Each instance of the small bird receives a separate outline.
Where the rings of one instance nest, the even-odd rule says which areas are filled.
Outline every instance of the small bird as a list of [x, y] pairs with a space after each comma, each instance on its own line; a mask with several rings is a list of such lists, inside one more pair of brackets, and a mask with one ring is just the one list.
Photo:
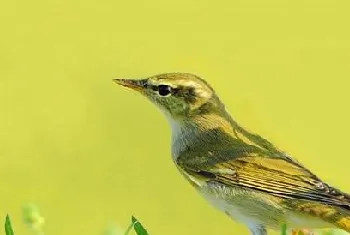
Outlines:
[[178, 169], [187, 180], [194, 186], [197, 191], [215, 207], [225, 213], [235, 221], [245, 224], [253, 235], [267, 235], [267, 229], [279, 230], [285, 224], [290, 230], [307, 229], [338, 228], [350, 232], [350, 195], [330, 186], [286, 153], [279, 149], [266, 139], [245, 129], [232, 118], [214, 90], [205, 80], [191, 73], [163, 73], [143, 79], [113, 79], [117, 84], [127, 87], [139, 92], [159, 107], [168, 120], [172, 130], [171, 147], [173, 160]]

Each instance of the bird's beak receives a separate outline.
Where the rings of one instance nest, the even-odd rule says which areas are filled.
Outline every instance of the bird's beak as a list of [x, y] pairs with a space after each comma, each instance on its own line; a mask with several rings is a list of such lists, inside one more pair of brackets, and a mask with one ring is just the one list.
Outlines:
[[134, 90], [140, 91], [144, 89], [143, 82], [143, 80], [129, 79], [113, 79], [113, 81], [119, 85], [121, 85], [130, 88]]

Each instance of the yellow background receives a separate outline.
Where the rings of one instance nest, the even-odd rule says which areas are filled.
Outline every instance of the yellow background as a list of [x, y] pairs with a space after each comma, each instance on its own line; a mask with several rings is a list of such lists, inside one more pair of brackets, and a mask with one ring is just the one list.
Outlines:
[[350, 1], [322, 0], [293, 1], [279, 0], [200, 1], [178, 0], [150, 0], [146, 1], [92, 0], [79, 1], [63, 0], [1, 1], [0, 19], [0, 216], [12, 215], [17, 234], [27, 234], [20, 218], [20, 208], [23, 203], [32, 202], [38, 204], [47, 222], [45, 230], [49, 235], [101, 234], [106, 227], [114, 223], [126, 227], [132, 214], [138, 217], [153, 235], [234, 234], [248, 234], [247, 230], [208, 205], [177, 172], [170, 158], [170, 131], [165, 119], [155, 107], [141, 96], [117, 86], [110, 81], [115, 77], [143, 77], [165, 72], [193, 72], [203, 77], [213, 85], [232, 114], [241, 124], [273, 141], [277, 145], [290, 153], [325, 180], [349, 192], [350, 88], [349, 78], [350, 74]]

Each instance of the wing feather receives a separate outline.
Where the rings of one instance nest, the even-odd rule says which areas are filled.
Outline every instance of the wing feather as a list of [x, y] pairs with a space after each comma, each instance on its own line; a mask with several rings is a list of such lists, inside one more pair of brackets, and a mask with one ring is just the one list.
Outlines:
[[344, 207], [349, 210], [350, 208], [350, 196], [336, 189], [331, 187], [322, 181], [308, 170], [298, 163], [288, 158], [277, 158], [258, 156], [246, 156], [217, 163], [213, 166], [207, 166], [199, 171], [202, 176], [206, 175], [208, 181], [216, 182], [230, 186], [239, 186], [265, 192], [280, 197], [294, 199], [304, 199]]

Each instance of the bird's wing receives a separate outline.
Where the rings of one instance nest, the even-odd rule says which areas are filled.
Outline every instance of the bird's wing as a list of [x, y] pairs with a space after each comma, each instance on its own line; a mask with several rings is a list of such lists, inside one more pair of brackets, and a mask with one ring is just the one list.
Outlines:
[[198, 175], [206, 178], [206, 181], [217, 182], [229, 186], [239, 186], [268, 193], [279, 197], [293, 199], [304, 199], [344, 207], [350, 210], [350, 196], [345, 194], [321, 181], [320, 179], [298, 163], [289, 158], [275, 158], [256, 155], [252, 155], [219, 162], [212, 165], [207, 165], [201, 169], [198, 165], [191, 169], [187, 169]]

